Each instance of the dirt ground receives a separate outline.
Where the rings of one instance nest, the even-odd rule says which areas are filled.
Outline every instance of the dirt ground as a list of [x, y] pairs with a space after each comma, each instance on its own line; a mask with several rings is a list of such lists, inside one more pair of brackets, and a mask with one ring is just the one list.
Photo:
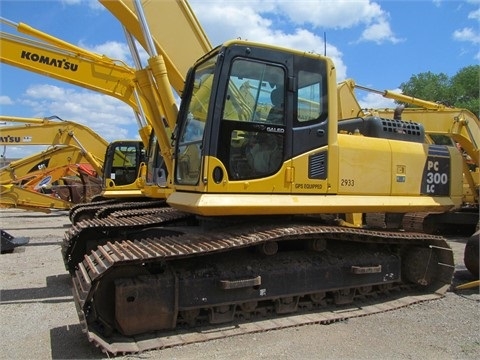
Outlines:
[[[311, 325], [239, 336], [167, 349], [151, 351], [139, 355], [118, 357], [122, 359], [362, 359], [480, 359], [480, 296], [477, 290], [450, 291], [442, 299], [393, 311], [326, 325]], [[91, 344], [81, 330], [71, 294], [70, 278], [64, 267], [60, 250], [60, 244], [66, 230], [70, 225], [67, 212], [54, 212], [50, 214], [35, 213], [9, 209], [0, 209], [0, 228], [15, 236], [27, 236], [31, 239], [27, 245], [16, 249], [13, 253], [0, 255], [0, 359], [101, 359], [107, 357]], [[454, 252], [456, 269], [453, 286], [473, 280], [463, 265], [463, 250], [467, 238], [451, 237], [449, 242]]]

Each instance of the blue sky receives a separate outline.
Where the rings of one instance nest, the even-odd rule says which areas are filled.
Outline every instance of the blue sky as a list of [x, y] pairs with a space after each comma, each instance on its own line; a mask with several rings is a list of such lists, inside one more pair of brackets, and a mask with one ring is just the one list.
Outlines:
[[[327, 39], [327, 55], [333, 58], [337, 68], [338, 81], [351, 77], [359, 84], [382, 90], [396, 90], [413, 75], [424, 72], [443, 73], [452, 76], [463, 67], [480, 63], [480, 0], [453, 1], [449, 0], [385, 0], [381, 1], [363, 0], [340, 1], [330, 0], [265, 1], [233, 0], [189, 0], [190, 4], [213, 45], [237, 37], [320, 53], [324, 53], [324, 32]], [[131, 108], [115, 99], [0, 63], [1, 86], [0, 91], [1, 114], [10, 116], [39, 117], [57, 116], [89, 126], [109, 141], [125, 138], [138, 138], [136, 122]], [[16, 23], [21, 22], [69, 42], [114, 59], [121, 59], [133, 67], [121, 25], [101, 4], [94, 0], [58, 0], [42, 1], [0, 0], [0, 16]], [[366, 107], [392, 106], [392, 101], [360, 91], [358, 95], [362, 105]], [[35, 151], [30, 147], [9, 147], [5, 154], [7, 158], [22, 157]], [[18, 34], [14, 28], [1, 24], [2, 31]]]

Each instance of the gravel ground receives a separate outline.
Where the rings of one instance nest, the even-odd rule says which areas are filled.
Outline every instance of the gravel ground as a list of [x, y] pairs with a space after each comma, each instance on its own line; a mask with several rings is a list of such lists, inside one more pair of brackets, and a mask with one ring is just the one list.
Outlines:
[[[480, 297], [478, 289], [451, 291], [442, 299], [393, 311], [326, 325], [312, 325], [234, 337], [144, 353], [140, 355], [117, 357], [121, 359], [339, 359], [480, 359]], [[55, 212], [48, 214], [25, 212], [20, 210], [0, 209], [0, 227], [15, 236], [30, 236], [30, 244], [17, 248], [13, 253], [0, 255], [0, 359], [102, 359], [106, 356], [91, 344], [81, 330], [71, 294], [70, 281], [61, 258], [60, 245], [64, 232], [70, 226], [67, 212]], [[457, 237], [449, 239], [456, 260], [456, 270], [453, 286], [473, 280], [463, 265], [463, 249], [467, 239]]]

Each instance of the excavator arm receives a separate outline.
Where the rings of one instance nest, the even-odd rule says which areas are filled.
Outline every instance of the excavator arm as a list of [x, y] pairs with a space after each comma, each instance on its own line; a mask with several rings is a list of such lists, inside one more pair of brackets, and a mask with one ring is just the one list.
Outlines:
[[[358, 85], [351, 79], [339, 83], [337, 90], [338, 92], [338, 110], [340, 119], [346, 119], [359, 116], [365, 116], [366, 110], [362, 109], [357, 100], [354, 93], [355, 88], [379, 94], [386, 98], [410, 104], [417, 107], [394, 109], [378, 109], [374, 110], [376, 113], [390, 117], [395, 116], [408, 115], [408, 120], [412, 120], [420, 122], [425, 126], [425, 131], [430, 134], [436, 134], [448, 136], [460, 145], [464, 150], [475, 162], [479, 167], [480, 149], [479, 151], [480, 127], [480, 122], [477, 116], [467, 110], [453, 107], [448, 107], [444, 105], [389, 91], [381, 91]], [[396, 110], [399, 115], [394, 115]]]
[[[212, 46], [191, 8], [185, 0], [142, 1], [142, 7], [146, 17], [156, 50], [159, 56], [163, 58], [170, 83], [177, 93], [181, 94], [183, 90], [185, 75], [192, 64], [199, 58], [211, 50]], [[120, 22], [139, 42], [144, 48], [148, 48], [147, 41], [143, 35], [141, 23], [138, 19], [133, 0], [112, 1], [106, 0], [99, 0], [101, 4], [111, 12]], [[177, 39], [181, 39], [182, 44], [180, 47]]]
[[9, 163], [8, 165], [0, 169], [0, 185], [5, 185], [10, 184], [16, 181], [30, 173], [44, 168], [75, 164], [86, 163], [87, 159], [83, 156], [83, 152], [78, 147], [66, 146], [55, 146], [46, 150]]
[[[0, 62], [52, 78], [119, 99], [131, 107], [136, 115], [142, 142], [147, 143], [151, 128], [146, 123], [146, 119], [152, 122], [153, 115], [148, 112], [151, 108], [146, 99], [138, 96], [135, 86], [135, 71], [125, 64], [80, 48], [42, 32], [22, 23], [16, 24], [1, 17], [1, 21], [13, 26], [19, 31], [39, 38], [44, 41], [39, 41], [0, 31], [0, 46], [2, 50], [0, 57]], [[138, 115], [143, 111], [142, 116]]]
[[80, 149], [87, 160], [94, 168], [98, 174], [102, 174], [103, 159], [108, 143], [103, 138], [86, 126], [70, 121], [54, 121], [47, 119], [34, 119], [6, 116], [0, 116], [0, 121], [12, 123], [20, 122], [24, 122], [26, 125], [8, 126], [1, 126], [0, 145], [64, 145], [76, 147]]
[[[125, 65], [114, 61], [106, 57], [95, 54], [79, 48], [70, 49], [60, 47], [55, 45], [33, 40], [8, 33], [1, 32], [0, 43], [2, 50], [0, 61], [7, 64], [39, 74], [48, 76], [64, 82], [72, 84], [117, 98], [137, 109], [133, 94], [133, 85], [134, 73], [132, 69]], [[19, 30], [28, 25], [18, 24]]]
[[0, 204], [4, 207], [19, 208], [27, 210], [50, 212], [51, 209], [69, 210], [73, 204], [87, 201], [101, 190], [100, 180], [83, 169], [85, 164], [67, 164], [34, 171], [8, 184], [0, 184]]
[[[182, 0], [154, 1], [144, 1], [141, 6], [137, 6], [135, 2], [130, 0], [112, 1], [105, 1], [99, 0], [119, 21], [123, 25], [128, 36], [133, 36], [142, 45], [149, 55], [148, 66], [144, 69], [138, 61], [137, 72], [138, 88], [143, 97], [147, 98], [157, 112], [157, 117], [162, 120], [150, 123], [158, 140], [160, 150], [168, 173], [173, 173], [172, 162], [171, 130], [175, 128], [177, 115], [177, 106], [172, 91], [172, 87], [178, 95], [182, 95], [185, 78], [184, 77], [192, 63], [197, 59], [212, 49], [211, 45], [200, 24], [186, 1]], [[132, 55], [135, 59], [135, 50], [131, 45]], [[182, 40], [182, 47], [178, 43], [179, 35]], [[171, 36], [172, 32], [176, 36]], [[148, 188], [144, 189], [149, 192]], [[169, 16], [161, 16], [165, 14]], [[165, 29], [169, 29], [168, 33]]]
[[28, 210], [48, 212], [52, 209], [69, 209], [74, 203], [85, 202], [101, 191], [101, 183], [80, 149], [70, 146], [52, 147], [45, 151], [11, 163], [0, 170], [0, 203], [3, 207], [18, 208]]

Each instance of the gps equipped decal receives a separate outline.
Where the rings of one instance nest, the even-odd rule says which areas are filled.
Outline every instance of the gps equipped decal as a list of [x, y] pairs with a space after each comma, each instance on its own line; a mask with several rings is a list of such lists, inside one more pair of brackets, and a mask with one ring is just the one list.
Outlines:
[[450, 155], [447, 146], [429, 145], [427, 160], [423, 171], [421, 191], [422, 194], [440, 196], [449, 195], [450, 189]]

